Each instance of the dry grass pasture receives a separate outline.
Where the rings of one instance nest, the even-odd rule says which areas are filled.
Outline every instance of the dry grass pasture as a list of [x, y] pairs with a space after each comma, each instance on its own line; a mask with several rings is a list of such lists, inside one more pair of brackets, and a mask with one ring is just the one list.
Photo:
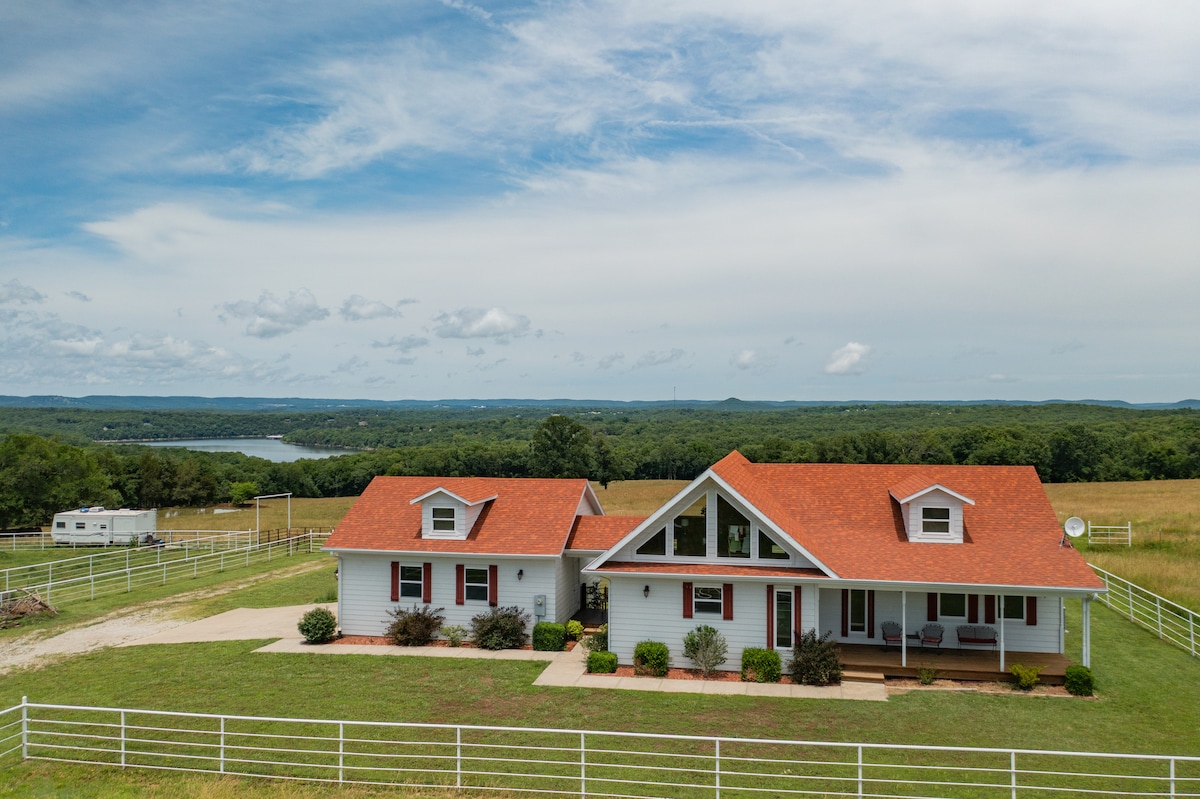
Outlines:
[[[163, 508], [158, 511], [158, 525], [161, 530], [245, 531], [256, 529], [256, 508], [253, 502], [246, 506], [225, 505], [202, 508]], [[298, 528], [335, 527], [358, 497], [335, 497], [331, 498], [291, 498], [291, 527]], [[288, 498], [260, 500], [258, 510], [259, 529], [266, 530], [280, 529], [288, 526]]]

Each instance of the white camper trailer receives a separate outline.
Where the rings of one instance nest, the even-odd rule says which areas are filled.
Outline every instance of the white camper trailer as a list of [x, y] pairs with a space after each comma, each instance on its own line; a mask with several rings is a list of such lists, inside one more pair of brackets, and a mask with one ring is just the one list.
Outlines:
[[90, 545], [127, 545], [135, 541], [139, 543], [154, 539], [157, 528], [157, 510], [133, 510], [127, 509], [111, 510], [99, 506], [57, 513], [53, 518], [52, 538], [56, 544]]

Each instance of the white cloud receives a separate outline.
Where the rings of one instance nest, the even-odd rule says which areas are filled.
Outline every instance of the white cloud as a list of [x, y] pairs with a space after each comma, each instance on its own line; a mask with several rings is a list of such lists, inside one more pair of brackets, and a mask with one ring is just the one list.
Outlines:
[[742, 350], [734, 355], [730, 360], [731, 365], [740, 370], [747, 370], [756, 366], [758, 361], [757, 353], [753, 350]]
[[356, 294], [349, 297], [344, 301], [340, 311], [342, 318], [348, 321], [361, 321], [382, 318], [397, 318], [403, 316], [398, 308], [386, 304], [377, 300], [370, 300], [365, 297]]
[[463, 308], [451, 313], [443, 313], [434, 317], [434, 331], [440, 338], [494, 338], [502, 340], [523, 335], [529, 331], [530, 320], [523, 315], [511, 314], [499, 308], [494, 307], [489, 309]]
[[45, 295], [15, 279], [0, 285], [0, 303], [17, 303], [23, 305], [29, 303], [41, 303], [46, 299]]
[[264, 291], [256, 302], [244, 301], [226, 303], [223, 307], [222, 320], [226, 317], [249, 320], [245, 329], [246, 335], [258, 338], [272, 338], [293, 332], [313, 322], [322, 320], [329, 316], [329, 311], [319, 305], [314, 295], [308, 289], [298, 289], [290, 293], [286, 299], [280, 300], [268, 291]]
[[687, 354], [685, 350], [679, 348], [675, 348], [669, 351], [650, 351], [643, 354], [637, 361], [632, 368], [637, 369], [664, 365], [679, 361]]
[[64, 292], [64, 295], [72, 299], [85, 303], [91, 302], [91, 298], [86, 294], [82, 292], [72, 290]]
[[404, 353], [407, 353], [415, 349], [425, 347], [429, 345], [429, 340], [424, 337], [412, 335], [402, 337], [398, 338], [394, 336], [385, 341], [373, 341], [371, 345], [374, 348], [387, 348], [396, 349]]
[[856, 342], [850, 342], [844, 346], [834, 351], [824, 369], [825, 374], [836, 375], [861, 374], [865, 369], [865, 361], [871, 350], [870, 346]]

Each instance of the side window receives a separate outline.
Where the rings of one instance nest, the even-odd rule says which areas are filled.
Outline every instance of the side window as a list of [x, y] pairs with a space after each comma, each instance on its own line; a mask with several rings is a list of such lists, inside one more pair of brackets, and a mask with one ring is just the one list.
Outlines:
[[707, 554], [707, 527], [706, 523], [707, 497], [702, 496], [690, 507], [677, 516], [673, 523], [673, 555], [678, 556], [702, 557]]
[[1005, 595], [1003, 598], [1003, 618], [1009, 620], [1024, 620], [1026, 603], [1024, 596], [1015, 596]]
[[488, 568], [465, 568], [464, 591], [465, 599], [469, 601], [488, 601]]
[[421, 566], [411, 566], [401, 565], [399, 574], [400, 582], [400, 596], [406, 598], [413, 598], [420, 599], [423, 595], [423, 570]]
[[942, 507], [922, 507], [922, 533], [946, 534], [950, 532], [950, 508]]
[[967, 614], [966, 594], [954, 593], [952, 594], [939, 594], [939, 615], [942, 617], [961, 618], [965, 618]]
[[723, 611], [723, 595], [721, 587], [707, 586], [694, 586], [693, 613], [708, 613], [720, 615]]
[[432, 511], [432, 522], [434, 531], [440, 531], [453, 532], [455, 529], [455, 508], [435, 507], [431, 509]]

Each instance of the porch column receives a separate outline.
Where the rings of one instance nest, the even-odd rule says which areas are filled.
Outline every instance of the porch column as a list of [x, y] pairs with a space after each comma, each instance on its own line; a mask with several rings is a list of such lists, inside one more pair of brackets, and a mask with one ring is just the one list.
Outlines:
[[821, 589], [819, 585], [814, 585], [814, 598], [813, 607], [814, 619], [813, 628], [816, 634], [819, 638], [822, 633], [820, 629], [820, 597]]
[[1005, 615], [1002, 595], [996, 595], [995, 602], [996, 606], [999, 610], [998, 616], [999, 628], [1000, 670], [1003, 674], [1006, 670], [1005, 657]]
[[907, 614], [906, 610], [907, 600], [907, 590], [902, 590], [902, 619], [901, 623], [902, 629], [902, 636], [901, 640], [902, 650], [902, 667], [907, 667]]
[[1090, 653], [1090, 605], [1093, 598], [1089, 595], [1082, 598], [1082, 666], [1089, 668], [1091, 664]]

